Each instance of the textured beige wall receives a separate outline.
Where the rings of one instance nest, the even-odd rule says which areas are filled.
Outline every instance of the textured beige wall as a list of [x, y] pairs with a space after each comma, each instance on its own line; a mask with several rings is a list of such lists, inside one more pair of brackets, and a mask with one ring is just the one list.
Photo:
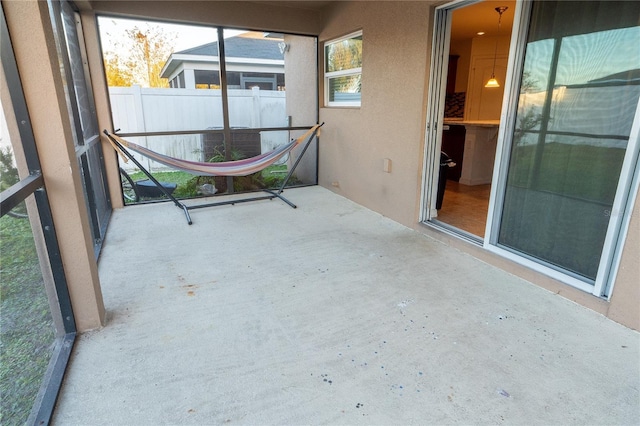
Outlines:
[[[320, 108], [320, 121], [326, 122], [320, 146], [320, 184], [403, 224], [412, 224], [416, 222], [421, 184], [425, 114], [424, 110], [431, 36], [430, 31], [432, 19], [429, 2], [399, 2], [359, 2], [339, 3], [326, 14], [325, 26], [320, 36], [319, 51], [323, 50], [323, 42], [361, 29], [363, 33], [362, 107], [358, 108]], [[391, 159], [391, 173], [382, 171], [385, 158]], [[320, 60], [319, 75], [322, 76], [322, 64]], [[322, 78], [319, 93], [323, 93]]]
[[[317, 82], [315, 71], [317, 66], [316, 41], [314, 37], [291, 35], [285, 35], [284, 40], [291, 47], [285, 54], [286, 114], [290, 116], [292, 126], [303, 126], [315, 124], [318, 118], [317, 95]], [[304, 183], [315, 183], [317, 174], [316, 170], [317, 158], [316, 142], [312, 142], [300, 162], [296, 170], [296, 177]], [[289, 165], [296, 160], [301, 148], [294, 150], [294, 155], [290, 156]]]
[[73, 136], [52, 29], [46, 2], [31, 0], [2, 2], [14, 49], [41, 163], [43, 175], [50, 203], [77, 327], [80, 332], [104, 325], [105, 313], [93, 249], [93, 243], [73, 141]]
[[608, 316], [614, 320], [640, 331], [640, 190], [636, 198], [636, 204], [632, 216], [622, 256], [621, 263], [615, 283], [610, 305], [608, 312]]

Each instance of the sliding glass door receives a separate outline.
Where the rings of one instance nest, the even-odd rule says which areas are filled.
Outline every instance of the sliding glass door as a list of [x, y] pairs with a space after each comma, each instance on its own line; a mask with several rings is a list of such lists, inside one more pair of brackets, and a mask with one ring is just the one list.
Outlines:
[[492, 245], [572, 277], [588, 286], [596, 286], [592, 293], [603, 296], [607, 272], [612, 262], [616, 239], [630, 195], [631, 182], [638, 160], [638, 101], [640, 97], [640, 2], [592, 2], [540, 1], [532, 4], [523, 52], [518, 96], [512, 96], [515, 117], [505, 135], [504, 154], [500, 173], [503, 185], [496, 199]]

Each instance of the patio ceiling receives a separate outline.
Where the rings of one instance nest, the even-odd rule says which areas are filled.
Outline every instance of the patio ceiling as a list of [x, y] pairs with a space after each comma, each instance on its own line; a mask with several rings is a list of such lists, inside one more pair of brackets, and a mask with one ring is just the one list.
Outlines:
[[[252, 3], [269, 4], [280, 7], [287, 7], [314, 10], [319, 10], [328, 5], [335, 2], [333, 1], [316, 1], [310, 0], [288, 1], [269, 1], [245, 1], [245, 3]], [[75, 0], [74, 2], [79, 9], [83, 10], [89, 10], [93, 9], [94, 0]], [[175, 1], [185, 1], [185, 3], [193, 0], [172, 0]], [[218, 2], [221, 0], [206, 0], [205, 1]], [[144, 1], [155, 1], [153, 0], [141, 0]]]
[[296, 1], [260, 1], [257, 3], [270, 4], [280, 7], [289, 7], [305, 9], [312, 10], [320, 10], [325, 7], [336, 2], [334, 1], [324, 1], [302, 0]]

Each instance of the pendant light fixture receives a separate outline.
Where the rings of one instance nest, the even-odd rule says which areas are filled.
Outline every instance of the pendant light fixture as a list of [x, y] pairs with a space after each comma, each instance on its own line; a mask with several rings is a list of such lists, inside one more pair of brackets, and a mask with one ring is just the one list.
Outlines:
[[502, 6], [494, 8], [499, 15], [498, 26], [498, 34], [496, 39], [493, 65], [491, 78], [487, 82], [484, 87], [489, 88], [495, 88], [500, 87], [500, 85], [495, 77], [495, 68], [497, 56], [498, 43], [500, 34], [501, 21], [502, 15], [508, 8], [507, 6]]

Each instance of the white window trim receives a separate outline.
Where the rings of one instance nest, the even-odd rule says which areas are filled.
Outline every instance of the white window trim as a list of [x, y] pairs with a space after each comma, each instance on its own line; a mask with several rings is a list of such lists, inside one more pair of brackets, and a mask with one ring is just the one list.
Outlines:
[[333, 44], [363, 35], [363, 31], [359, 30], [346, 35], [342, 37], [330, 40], [324, 42], [323, 51], [324, 61], [323, 59], [324, 75], [324, 91], [325, 107], [361, 107], [361, 101], [329, 101], [330, 97], [329, 90], [329, 79], [339, 77], [362, 75], [362, 67], [331, 72], [327, 72], [326, 67], [326, 49], [327, 45]]

